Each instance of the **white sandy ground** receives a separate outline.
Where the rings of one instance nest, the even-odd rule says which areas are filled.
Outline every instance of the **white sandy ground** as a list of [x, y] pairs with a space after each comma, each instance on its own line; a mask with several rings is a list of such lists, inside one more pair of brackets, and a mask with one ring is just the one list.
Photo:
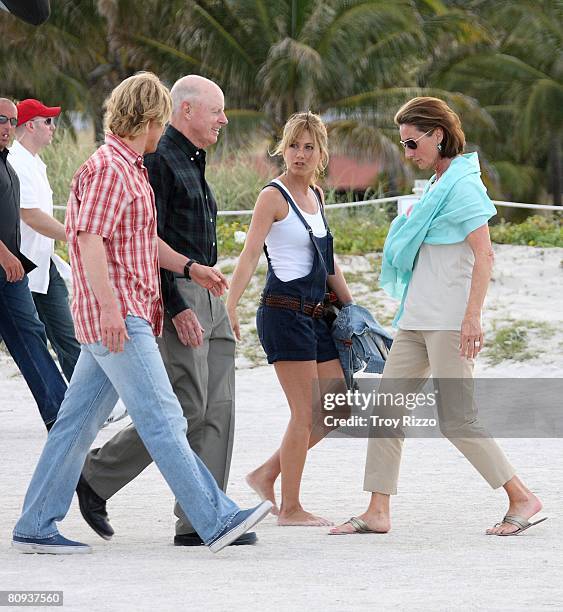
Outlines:
[[[260, 541], [256, 547], [231, 547], [215, 556], [207, 550], [173, 547], [172, 495], [153, 465], [107, 504], [117, 534], [110, 544], [98, 538], [82, 520], [75, 502], [61, 527], [62, 534], [94, 545], [93, 555], [66, 557], [18, 554], [10, 549], [10, 535], [45, 437], [36, 407], [24, 381], [6, 357], [0, 365], [1, 458], [0, 485], [2, 509], [0, 516], [0, 590], [63, 590], [65, 610], [125, 611], [222, 610], [503, 610], [563, 610], [562, 440], [504, 439], [500, 441], [523, 479], [542, 500], [548, 521], [517, 538], [486, 537], [483, 530], [504, 515], [504, 493], [491, 491], [456, 449], [443, 440], [411, 440], [406, 443], [398, 497], [393, 499], [393, 529], [388, 535], [328, 536], [325, 528], [279, 528], [270, 516], [258, 528]], [[506, 361], [493, 368], [480, 359], [478, 373], [485, 376], [550, 377], [563, 375], [563, 249], [533, 249], [525, 247], [497, 247], [497, 267], [489, 298], [487, 321], [504, 317], [549, 322], [553, 325], [549, 340], [537, 340], [538, 357], [518, 364]], [[237, 372], [237, 428], [229, 488], [230, 495], [244, 507], [258, 502], [244, 483], [243, 476], [271, 453], [280, 440], [289, 412], [271, 367], [260, 367]], [[365, 509], [368, 494], [361, 492], [366, 440], [327, 439], [309, 455], [304, 478], [303, 499], [306, 508], [340, 522]], [[101, 432], [96, 442], [101, 443], [121, 427], [122, 421]], [[348, 258], [345, 269], [363, 268], [363, 258]], [[386, 310], [392, 307], [378, 294]]]

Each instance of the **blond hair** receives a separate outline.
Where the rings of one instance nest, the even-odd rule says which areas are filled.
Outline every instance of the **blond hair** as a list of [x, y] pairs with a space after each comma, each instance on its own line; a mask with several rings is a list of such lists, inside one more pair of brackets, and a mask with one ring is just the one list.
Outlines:
[[292, 115], [285, 124], [282, 137], [275, 149], [271, 154], [272, 156], [279, 155], [283, 156], [288, 147], [300, 137], [303, 132], [307, 130], [311, 135], [316, 146], [319, 147], [321, 155], [314, 176], [315, 182], [322, 175], [328, 164], [329, 158], [327, 130], [320, 116], [309, 111], [305, 112], [299, 112]]
[[399, 109], [394, 118], [395, 124], [399, 126], [405, 124], [414, 125], [420, 132], [429, 132], [441, 127], [444, 135], [441, 145], [440, 157], [452, 158], [463, 152], [465, 145], [465, 137], [459, 116], [442, 100], [434, 97], [417, 97], [410, 100]]
[[105, 103], [104, 128], [108, 131], [120, 137], [135, 137], [143, 133], [147, 124], [152, 121], [164, 124], [169, 121], [172, 108], [171, 96], [168, 90], [155, 74], [148, 72], [140, 72], [121, 82], [111, 93]]

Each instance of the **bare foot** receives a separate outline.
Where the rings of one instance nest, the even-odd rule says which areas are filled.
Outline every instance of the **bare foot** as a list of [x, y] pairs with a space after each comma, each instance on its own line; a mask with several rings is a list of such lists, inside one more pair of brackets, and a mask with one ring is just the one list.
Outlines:
[[310, 513], [302, 509], [299, 509], [290, 513], [283, 512], [279, 514], [277, 524], [280, 526], [332, 526], [334, 523], [328, 520]]
[[279, 509], [276, 502], [274, 490], [274, 484], [275, 480], [273, 481], [265, 477], [259, 468], [258, 468], [246, 476], [246, 482], [258, 495], [262, 501], [268, 500], [272, 502], [273, 506], [271, 510], [272, 514], [277, 516], [279, 513]]
[[[377, 533], [386, 533], [390, 531], [391, 527], [389, 515], [386, 513], [371, 513], [367, 512], [356, 517], [364, 521], [370, 529]], [[330, 530], [331, 535], [353, 534], [358, 532], [356, 529], [351, 523], [347, 522]]]
[[[530, 494], [527, 500], [523, 501], [513, 502], [509, 503], [509, 508], [506, 514], [515, 515], [522, 517], [528, 520], [542, 509], [542, 505], [539, 499], [535, 495]], [[487, 535], [495, 535], [511, 533], [516, 531], [520, 528], [510, 523], [503, 522], [497, 526], [485, 530]]]

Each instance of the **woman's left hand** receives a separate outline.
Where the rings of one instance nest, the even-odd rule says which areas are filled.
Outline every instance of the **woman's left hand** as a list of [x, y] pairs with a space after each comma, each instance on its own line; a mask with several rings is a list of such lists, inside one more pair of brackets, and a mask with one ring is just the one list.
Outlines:
[[231, 308], [227, 307], [227, 312], [232, 329], [234, 334], [237, 341], [241, 340], [240, 330], [240, 326], [237, 313], [236, 308]]
[[462, 322], [460, 340], [460, 356], [472, 359], [476, 357], [483, 347], [484, 341], [480, 315], [470, 315], [466, 314]]

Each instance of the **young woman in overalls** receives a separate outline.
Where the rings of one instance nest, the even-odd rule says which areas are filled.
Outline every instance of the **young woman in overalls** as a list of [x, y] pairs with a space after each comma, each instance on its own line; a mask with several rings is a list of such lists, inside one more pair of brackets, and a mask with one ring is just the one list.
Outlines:
[[[286, 170], [261, 192], [256, 203], [246, 241], [233, 276], [227, 302], [227, 309], [235, 335], [240, 340], [240, 330], [236, 307], [256, 268], [263, 248], [268, 259], [268, 273], [257, 314], [258, 334], [269, 363], [273, 363], [277, 376], [287, 398], [291, 414], [280, 448], [262, 465], [247, 476], [247, 483], [263, 498], [273, 502], [279, 525], [326, 526], [330, 521], [306, 511], [300, 503], [300, 485], [307, 451], [326, 435], [328, 430], [313, 426], [313, 388], [322, 380], [341, 381], [345, 391], [344, 377], [328, 325], [323, 319], [323, 301], [327, 285], [345, 305], [353, 300], [341, 270], [333, 260], [332, 239], [323, 211], [323, 193], [315, 183], [328, 163], [328, 141], [326, 129], [319, 116], [308, 112], [294, 114], [285, 125], [282, 139], [274, 153], [283, 155]], [[281, 506], [277, 507], [274, 492], [274, 483], [281, 472]]]

